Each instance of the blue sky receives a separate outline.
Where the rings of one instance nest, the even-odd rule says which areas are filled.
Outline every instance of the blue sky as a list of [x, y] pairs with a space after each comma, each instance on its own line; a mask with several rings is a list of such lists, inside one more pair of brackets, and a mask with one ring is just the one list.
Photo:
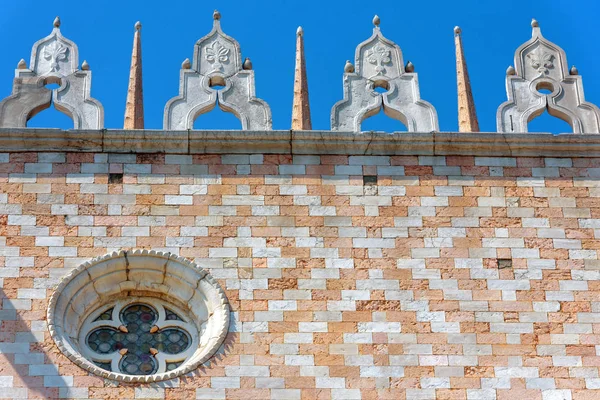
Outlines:
[[[61, 32], [79, 46], [80, 61], [87, 60], [93, 73], [92, 95], [104, 104], [106, 128], [122, 128], [135, 21], [142, 21], [144, 90], [146, 129], [161, 129], [165, 102], [177, 95], [180, 64], [187, 57], [192, 58], [194, 43], [212, 29], [212, 11], [219, 8], [223, 30], [240, 42], [243, 57], [251, 57], [256, 75], [256, 95], [269, 103], [272, 111], [274, 129], [290, 129], [296, 26], [303, 25], [304, 33], [313, 129], [329, 130], [331, 106], [342, 97], [342, 77], [345, 60], [353, 59], [356, 46], [372, 34], [372, 15], [380, 15], [382, 33], [401, 47], [405, 61], [412, 61], [419, 75], [421, 97], [436, 106], [442, 131], [457, 131], [457, 112], [453, 26], [460, 25], [463, 31], [463, 39], [481, 130], [496, 131], [495, 112], [505, 98], [505, 69], [512, 64], [515, 49], [531, 37], [530, 21], [533, 16], [539, 21], [544, 36], [566, 50], [569, 64], [575, 64], [583, 78], [586, 100], [600, 105], [600, 30], [595, 28], [600, 10], [600, 2], [593, 0], [554, 1], [507, 0], [499, 1], [391, 1], [381, 2], [359, 1], [206, 1], [187, 2], [143, 1], [64, 1], [56, 2], [32, 0], [26, 3], [3, 1], [0, 17], [0, 31], [4, 39], [0, 70], [0, 97], [9, 96], [17, 62], [23, 57], [28, 63], [33, 43], [51, 32], [54, 16], [59, 15], [62, 21]], [[241, 125], [234, 116], [216, 109], [196, 120], [195, 129], [239, 129]], [[44, 111], [30, 121], [29, 126], [71, 128], [72, 122], [54, 109]], [[532, 131], [564, 132], [570, 129], [565, 122], [546, 116], [535, 120], [529, 125]], [[396, 131], [400, 123], [380, 114], [363, 122], [363, 130]]]

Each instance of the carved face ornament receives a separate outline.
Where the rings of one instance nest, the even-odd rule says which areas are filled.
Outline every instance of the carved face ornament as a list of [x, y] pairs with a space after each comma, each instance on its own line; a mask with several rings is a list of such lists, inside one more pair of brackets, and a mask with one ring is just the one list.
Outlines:
[[51, 68], [49, 72], [56, 72], [60, 69], [59, 62], [67, 60], [68, 50], [70, 49], [57, 42], [55, 42], [48, 46], [44, 48], [44, 58], [51, 62]]
[[376, 75], [384, 75], [386, 71], [384, 64], [391, 64], [390, 50], [385, 47], [380, 45], [377, 45], [367, 51], [367, 61], [372, 64], [377, 66], [375, 67]]
[[549, 74], [549, 69], [554, 67], [553, 62], [554, 55], [548, 52], [544, 52], [539, 48], [531, 53], [527, 54], [527, 58], [528, 58], [532, 67], [536, 69], [538, 73], [543, 74]]
[[211, 45], [205, 47], [205, 58], [210, 64], [214, 64], [214, 70], [223, 71], [223, 64], [229, 61], [229, 52], [231, 51], [218, 41], [214, 41]]

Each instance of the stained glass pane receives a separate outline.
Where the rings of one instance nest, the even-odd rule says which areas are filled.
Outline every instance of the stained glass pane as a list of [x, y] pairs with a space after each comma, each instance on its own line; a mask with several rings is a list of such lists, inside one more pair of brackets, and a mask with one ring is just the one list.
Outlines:
[[190, 344], [190, 340], [188, 336], [185, 332], [178, 328], [169, 328], [161, 331], [155, 336], [157, 344], [155, 348], [160, 352], [164, 352], [170, 354], [176, 354], [180, 353], [188, 348]]
[[166, 367], [167, 371], [169, 371], [173, 370], [177, 368], [183, 364], [183, 361], [178, 361], [180, 362], [168, 362], [166, 363]]
[[129, 353], [123, 357], [120, 363], [119, 367], [121, 371], [126, 374], [137, 375], [149, 375], [155, 373], [157, 369], [157, 362], [151, 354], [129, 354]]
[[86, 340], [89, 347], [94, 351], [101, 354], [106, 354], [111, 353], [120, 349], [121, 347], [118, 338], [114, 338], [118, 331], [112, 328], [103, 327], [96, 329], [89, 334]]
[[94, 362], [98, 367], [108, 371], [111, 371], [111, 363], [109, 362], [104, 362], [94, 361]]
[[[102, 354], [108, 354], [124, 349], [128, 349], [119, 361], [119, 371], [126, 374], [137, 375], [147, 375], [156, 373], [158, 369], [158, 363], [152, 353], [156, 349], [159, 353], [178, 354], [188, 349], [191, 344], [191, 337], [187, 332], [178, 327], [168, 327], [154, 332], [150, 332], [158, 318], [158, 314], [154, 308], [148, 305], [136, 303], [125, 307], [120, 314], [120, 319], [125, 329], [117, 329], [110, 327], [100, 327], [93, 330], [86, 338], [86, 343], [92, 351]], [[180, 317], [172, 311], [165, 308], [167, 319], [183, 321]], [[96, 320], [108, 320], [112, 318], [113, 309], [108, 309]], [[167, 362], [167, 371], [173, 370], [183, 363], [183, 361]], [[111, 364], [104, 362], [94, 362], [100, 367], [107, 370], [111, 370]]]
[[166, 320], [174, 320], [183, 321], [176, 313], [169, 309], [165, 307], [166, 315]]
[[112, 319], [112, 315], [114, 308], [110, 308], [98, 316], [94, 321], [94, 322], [104, 320], [108, 320]]
[[157, 319], [157, 312], [152, 308], [146, 305], [142, 304], [134, 304], [125, 308], [121, 313], [121, 318], [122, 322], [126, 325], [130, 323], [134, 323], [138, 325], [144, 324], [148, 324], [148, 332], [152, 325]]

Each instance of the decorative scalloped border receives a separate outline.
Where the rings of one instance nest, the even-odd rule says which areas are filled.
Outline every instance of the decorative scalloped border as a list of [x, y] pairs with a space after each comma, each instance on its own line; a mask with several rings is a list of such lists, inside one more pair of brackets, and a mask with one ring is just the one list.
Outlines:
[[[137, 249], [130, 252], [122, 250], [101, 256], [85, 262], [74, 269], [65, 276], [56, 287], [49, 299], [47, 314], [48, 329], [52, 338], [61, 352], [77, 365], [97, 375], [110, 379], [130, 383], [151, 383], [171, 379], [188, 373], [194, 370], [211, 358], [220, 347], [228, 332], [230, 321], [230, 306], [226, 295], [221, 287], [207, 271], [189, 260], [171, 253]], [[92, 266], [108, 260], [126, 256], [126, 254], [130, 262], [134, 256], [149, 256], [163, 258], [175, 261], [189, 268], [196, 269], [203, 276], [200, 280], [205, 280], [217, 290], [225, 318], [223, 320], [219, 332], [219, 336], [212, 346], [205, 351], [205, 355], [199, 359], [189, 364], [185, 363], [179, 368], [165, 373], [149, 375], [128, 375], [107, 371], [98, 367], [79, 354], [71, 351], [63, 344], [63, 338], [58, 330], [61, 325], [56, 320], [55, 308], [61, 293], [72, 279]]]

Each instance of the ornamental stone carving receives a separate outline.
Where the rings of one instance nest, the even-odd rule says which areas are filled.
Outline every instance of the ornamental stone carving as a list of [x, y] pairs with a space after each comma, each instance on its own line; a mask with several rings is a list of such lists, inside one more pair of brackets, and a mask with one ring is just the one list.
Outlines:
[[222, 32], [220, 24], [220, 14], [215, 10], [212, 31], [196, 43], [192, 63], [187, 58], [181, 66], [179, 96], [173, 98], [166, 103], [163, 124], [165, 130], [183, 130], [192, 129], [195, 119], [199, 116], [212, 110], [217, 104], [223, 111], [230, 112], [240, 119], [243, 130], [272, 130], [271, 112], [268, 104], [264, 101], [255, 97], [254, 73], [251, 62], [248, 58], [242, 63], [241, 52], [238, 42]]
[[[344, 98], [333, 106], [331, 114], [331, 130], [360, 132], [361, 123], [365, 119], [376, 114], [381, 110], [390, 117], [404, 123], [408, 131], [430, 132], [439, 130], [437, 114], [435, 108], [429, 103], [420, 99], [419, 86], [417, 76], [411, 63], [405, 68], [401, 50], [395, 43], [385, 38], [382, 34], [379, 27], [379, 17], [375, 16], [373, 34], [370, 38], [357, 46], [355, 57], [356, 68], [347, 60], [343, 80]], [[385, 91], [383, 93], [376, 91], [377, 87]]]
[[508, 133], [512, 132], [523, 133], [528, 131], [527, 123], [547, 110], [550, 115], [560, 118], [570, 124], [574, 133], [600, 133], [600, 111], [597, 106], [584, 100], [582, 79], [574, 65], [569, 71], [565, 51], [543, 37], [537, 20], [532, 20], [532, 38], [517, 49], [514, 58], [515, 66], [507, 68], [506, 85], [508, 101], [499, 106], [497, 113], [497, 132]]
[[217, 282], [204, 270], [194, 263], [173, 254], [144, 250], [114, 252], [85, 262], [64, 277], [50, 298], [47, 313], [48, 329], [59, 349], [77, 365], [105, 378], [128, 382], [154, 382], [172, 378], [190, 372], [210, 359], [223, 343], [229, 329], [230, 311], [227, 297]]
[[[26, 127], [27, 121], [40, 112], [50, 107], [53, 102], [56, 109], [72, 118], [74, 125], [74, 129], [102, 129], [104, 125], [104, 114], [102, 104], [90, 96], [91, 84], [91, 72], [85, 60], [79, 69], [79, 60], [78, 49], [75, 43], [65, 38], [60, 32], [60, 21], [58, 17], [54, 20], [54, 28], [50, 35], [40, 40], [33, 45], [29, 69], [23, 59], [19, 63], [14, 77], [12, 95], [0, 101], [0, 127], [9, 128]], [[44, 86], [50, 84], [59, 84], [58, 88], [52, 90]]]

